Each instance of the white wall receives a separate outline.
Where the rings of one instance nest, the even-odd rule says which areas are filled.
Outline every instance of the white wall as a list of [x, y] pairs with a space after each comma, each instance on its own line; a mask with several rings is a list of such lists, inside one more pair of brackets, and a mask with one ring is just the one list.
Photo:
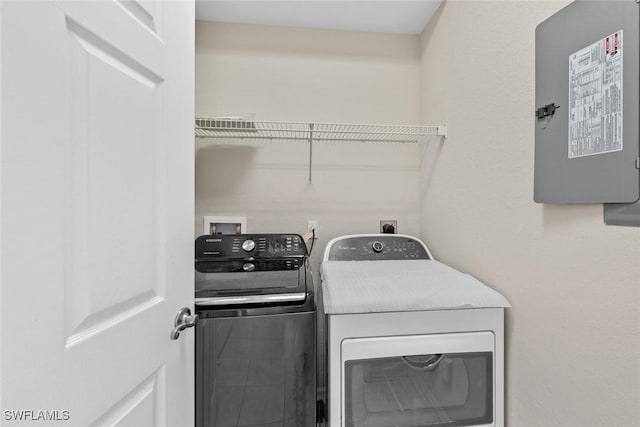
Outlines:
[[[419, 122], [420, 46], [416, 36], [362, 33], [251, 25], [214, 23], [198, 21], [196, 25], [196, 113], [199, 117], [252, 115], [257, 120], [310, 121], [401, 124]], [[320, 220], [319, 236], [314, 253], [316, 261], [329, 238], [343, 234], [378, 231], [381, 219], [397, 219], [400, 232], [418, 234], [419, 147], [415, 144], [315, 143], [313, 185], [307, 185], [308, 144], [304, 142], [229, 142], [225, 145], [196, 141], [196, 210], [195, 235], [202, 234], [203, 214], [246, 215], [250, 232], [305, 232], [308, 219]]]
[[533, 203], [534, 120], [534, 27], [566, 4], [557, 2], [464, 2], [448, 0], [422, 34], [422, 120], [426, 123], [448, 122], [450, 137], [444, 145], [431, 145], [424, 154], [420, 188], [421, 234], [440, 260], [471, 273], [506, 295], [514, 307], [507, 310], [507, 419], [509, 427], [592, 426], [637, 426], [640, 422], [640, 229], [603, 225], [602, 205], [541, 205]]
[[450, 136], [445, 144], [432, 144], [421, 150], [415, 145], [316, 144], [314, 184], [307, 187], [307, 145], [303, 143], [231, 143], [223, 145], [198, 142], [196, 160], [196, 234], [201, 234], [203, 214], [247, 215], [251, 231], [304, 231], [307, 219], [320, 219], [320, 239], [314, 251], [317, 259], [328, 238], [339, 234], [376, 231], [379, 219], [398, 219], [400, 232], [420, 233], [439, 259], [472, 274], [505, 294], [514, 307], [507, 310], [507, 420], [509, 426], [635, 426], [640, 418], [640, 228], [604, 226], [601, 205], [540, 205], [533, 203], [534, 95], [534, 27], [567, 3], [514, 1], [470, 2], [447, 0], [420, 38], [388, 35], [198, 22], [196, 32], [196, 112], [198, 116], [253, 114], [256, 120], [308, 120], [354, 122], [449, 124]]

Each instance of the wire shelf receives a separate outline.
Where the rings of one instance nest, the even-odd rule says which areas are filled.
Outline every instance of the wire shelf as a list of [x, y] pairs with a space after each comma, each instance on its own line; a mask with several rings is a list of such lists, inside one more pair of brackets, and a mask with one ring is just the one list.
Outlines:
[[371, 142], [416, 143], [423, 141], [428, 137], [438, 136], [447, 138], [447, 126], [395, 125], [325, 123], [317, 122], [284, 122], [247, 120], [243, 118], [195, 118], [195, 137], [200, 138], [252, 140], [286, 140], [305, 141], [309, 142], [309, 164], [308, 183], [312, 183], [313, 142]]
[[254, 121], [237, 118], [196, 118], [195, 123], [195, 137], [202, 138], [244, 139], [325, 141], [362, 142], [385, 142], [416, 143], [429, 136], [446, 136], [446, 126], [394, 125], [352, 124], [326, 123]]

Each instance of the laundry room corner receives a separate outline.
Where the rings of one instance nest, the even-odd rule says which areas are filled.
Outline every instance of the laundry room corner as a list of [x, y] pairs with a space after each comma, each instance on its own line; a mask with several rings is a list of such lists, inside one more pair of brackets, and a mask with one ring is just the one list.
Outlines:
[[420, 237], [432, 247], [435, 258], [471, 274], [505, 295], [513, 307], [506, 310], [505, 349], [506, 425], [517, 426], [632, 426], [637, 422], [640, 387], [640, 228], [604, 225], [602, 204], [550, 205], [535, 204], [533, 198], [534, 157], [535, 27], [569, 3], [564, 1], [448, 1], [443, 4], [421, 35], [421, 118], [424, 123], [447, 122], [450, 130], [446, 144], [432, 144], [422, 150], [420, 180]]
[[[419, 88], [420, 71], [419, 40], [416, 35], [374, 33], [275, 26], [196, 21], [196, 117], [238, 117], [266, 121], [403, 124], [419, 122]], [[399, 233], [418, 235], [419, 144], [371, 142], [314, 142], [312, 171], [309, 162], [309, 142], [302, 140], [213, 140], [196, 138], [196, 185], [195, 236], [202, 234], [204, 215], [246, 216], [248, 232], [287, 232], [306, 233], [309, 220], [318, 221], [317, 239], [313, 245], [312, 266], [316, 275], [323, 248], [332, 237], [346, 234], [378, 232], [380, 220], [397, 219]]]

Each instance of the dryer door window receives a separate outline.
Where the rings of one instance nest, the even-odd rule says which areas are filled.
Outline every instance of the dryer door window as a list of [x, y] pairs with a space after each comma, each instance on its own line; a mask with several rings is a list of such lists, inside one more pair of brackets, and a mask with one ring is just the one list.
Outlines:
[[[492, 425], [494, 417], [494, 369], [493, 334], [480, 332], [481, 338], [474, 334], [451, 334], [416, 337], [397, 337], [348, 340], [344, 362], [343, 393], [343, 415], [346, 427], [421, 426], [473, 426]], [[461, 351], [465, 341], [464, 336], [469, 337], [469, 351]], [[349, 353], [358, 357], [349, 358]], [[418, 347], [426, 351], [417, 352]]]

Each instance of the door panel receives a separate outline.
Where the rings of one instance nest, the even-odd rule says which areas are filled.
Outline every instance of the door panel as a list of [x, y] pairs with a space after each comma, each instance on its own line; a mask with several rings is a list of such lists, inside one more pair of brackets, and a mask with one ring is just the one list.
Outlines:
[[386, 426], [391, 425], [408, 427], [425, 426], [443, 426], [485, 425], [493, 423], [493, 352], [471, 352], [422, 355], [410, 355], [359, 360], [350, 360], [345, 363], [345, 427], [368, 426]]
[[134, 20], [136, 20], [150, 32], [156, 36], [160, 40], [164, 39], [163, 25], [164, 17], [164, 3], [161, 1], [146, 1], [124, 0], [117, 0], [118, 5], [128, 12]]
[[[69, 411], [69, 425], [175, 426], [193, 424], [193, 332], [185, 330], [178, 341], [168, 339], [177, 309], [192, 305], [193, 295], [193, 4], [186, 2], [101, 1], [97, 2], [5, 2], [1, 3], [2, 171], [2, 289], [1, 310], [2, 410]], [[3, 412], [2, 423], [12, 425]]]
[[257, 426], [276, 425], [282, 427], [315, 427], [316, 411], [315, 351], [316, 335], [308, 333], [315, 330], [315, 311], [283, 315], [235, 317], [201, 318], [196, 327], [196, 387], [199, 400], [196, 412], [196, 427], [218, 426]]
[[494, 422], [495, 404], [495, 335], [491, 332], [457, 333], [375, 337], [344, 339], [341, 346], [342, 371], [341, 384], [341, 410], [345, 427], [382, 427], [391, 425], [407, 427], [434, 426], [490, 425]]
[[129, 426], [134, 427], [148, 425], [159, 425], [163, 417], [163, 401], [166, 397], [165, 392], [165, 377], [164, 368], [155, 372], [136, 387], [105, 412], [101, 417], [91, 424], [91, 427], [110, 426]]
[[[69, 252], [66, 262], [71, 276], [65, 288], [69, 345], [149, 308], [164, 300], [164, 276], [159, 268], [165, 258], [163, 246], [156, 243], [166, 239], [165, 230], [157, 230], [159, 218], [166, 215], [155, 189], [166, 187], [164, 172], [166, 168], [160, 116], [162, 112], [164, 69], [155, 73], [75, 21], [67, 18], [70, 52], [70, 122], [72, 130], [67, 168], [69, 227]], [[153, 269], [142, 269], [126, 260], [134, 260]], [[106, 265], [119, 265], [118, 269], [103, 268]], [[100, 275], [91, 274], [100, 270]]]

